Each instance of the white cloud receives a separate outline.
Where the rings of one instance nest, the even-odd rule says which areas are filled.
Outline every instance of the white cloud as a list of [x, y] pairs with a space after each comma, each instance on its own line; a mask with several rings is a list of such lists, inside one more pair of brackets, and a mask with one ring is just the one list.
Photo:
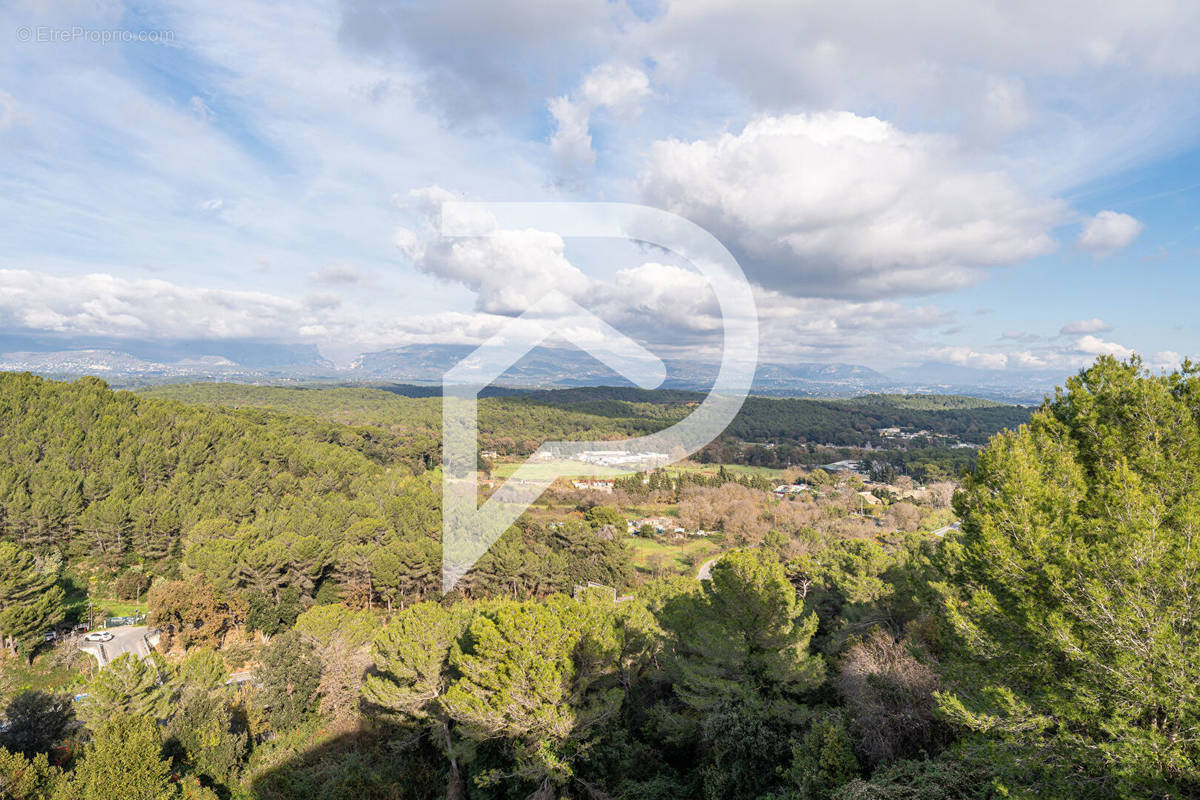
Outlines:
[[605, 63], [594, 69], [584, 80], [578, 90], [579, 99], [593, 108], [607, 108], [619, 115], [626, 115], [634, 112], [640, 102], [651, 94], [650, 80], [642, 70], [623, 64]]
[[[466, 286], [477, 293], [476, 316], [438, 317], [462, 323], [469, 318], [489, 330], [491, 317], [521, 313], [549, 289], [558, 289], [616, 327], [659, 351], [687, 358], [717, 358], [720, 354], [721, 313], [715, 296], [702, 274], [678, 264], [647, 261], [615, 270], [609, 279], [585, 275], [569, 259], [560, 235], [536, 230], [497, 230], [493, 236], [446, 241], [438, 239], [431, 223], [421, 232], [406, 228], [395, 231], [395, 244], [422, 272]], [[903, 360], [915, 349], [914, 336], [922, 330], [945, 324], [952, 317], [933, 307], [910, 308], [894, 301], [877, 300], [866, 302], [805, 298], [759, 288], [755, 292], [759, 311], [763, 359], [779, 362], [796, 359], [871, 362]], [[402, 331], [405, 338], [415, 335], [409, 318]]]
[[476, 310], [495, 314], [520, 314], [554, 288], [569, 297], [577, 297], [589, 290], [592, 281], [565, 258], [565, 242], [558, 234], [536, 230], [496, 230], [492, 236], [457, 239], [441, 239], [436, 234], [432, 219], [437, 207], [430, 202], [423, 234], [407, 228], [396, 229], [393, 236], [394, 243], [421, 271], [448, 281], [458, 282], [476, 293]]
[[754, 279], [769, 287], [800, 294], [867, 298], [944, 291], [978, 280], [981, 267], [1011, 264], [1054, 249], [1048, 231], [1063, 214], [1063, 203], [1029, 197], [1004, 175], [970, 168], [957, 156], [954, 142], [946, 137], [906, 133], [882, 120], [845, 113], [825, 113], [756, 118], [739, 133], [688, 142], [672, 139], [655, 143], [640, 181], [646, 201], [679, 213], [710, 230], [736, 249]]
[[1099, 255], [1108, 255], [1129, 245], [1137, 238], [1144, 226], [1139, 220], [1129, 215], [1105, 209], [1085, 223], [1077, 242], [1079, 247]]
[[163, 280], [129, 280], [102, 273], [68, 277], [24, 270], [0, 270], [0, 321], [5, 327], [84, 335], [159, 337], [168, 339], [295, 338], [298, 326], [316, 321], [315, 311], [294, 300], [258, 292], [183, 287]]
[[577, 102], [564, 95], [552, 99], [548, 104], [549, 111], [554, 119], [556, 126], [551, 138], [551, 150], [561, 171], [568, 172], [593, 164], [595, 159], [589, 126], [591, 109], [581, 102]]
[[568, 175], [595, 162], [590, 129], [593, 112], [605, 109], [618, 118], [628, 118], [637, 112], [639, 102], [651, 94], [650, 80], [643, 71], [624, 65], [605, 63], [593, 70], [584, 80], [572, 96], [564, 95], [552, 98], [547, 105], [557, 125], [551, 139], [551, 149], [561, 171]]
[[1008, 364], [1008, 358], [1005, 354], [984, 352], [978, 351], [966, 346], [948, 346], [932, 348], [925, 351], [925, 357], [932, 361], [974, 368], [996, 370], [1004, 369]]
[[620, 270], [615, 274], [613, 284], [604, 291], [604, 302], [612, 314], [626, 316], [636, 314], [649, 315], [661, 323], [661, 328], [685, 331], [719, 331], [721, 326], [720, 310], [706, 279], [698, 272], [675, 265], [647, 262], [636, 267]]
[[1183, 362], [1183, 357], [1179, 352], [1167, 350], [1154, 353], [1149, 360], [1151, 367], [1167, 370], [1173, 370], [1178, 368]]
[[[1003, 367], [1010, 370], [1049, 371], [1062, 374], [1089, 367], [1099, 356], [1111, 356], [1121, 359], [1127, 359], [1135, 354], [1135, 350], [1120, 343], [1105, 340], [1093, 335], [1084, 335], [1065, 345], [1049, 346], [1006, 353], [1002, 354], [1006, 362]], [[1182, 359], [1178, 353], [1171, 351], [1160, 351], [1143, 357], [1145, 365], [1152, 369], [1170, 370], [1178, 367]], [[943, 348], [942, 359], [956, 363], [968, 363], [971, 359], [969, 348]]]
[[1060, 330], [1061, 335], [1071, 335], [1090, 334], [1111, 331], [1113, 327], [1100, 318], [1092, 318], [1071, 322], [1065, 325]]
[[1118, 343], [1106, 341], [1092, 335], [1087, 335], [1078, 339], [1075, 343], [1075, 349], [1079, 352], [1091, 356], [1109, 355], [1124, 359], [1133, 354], [1132, 350]]

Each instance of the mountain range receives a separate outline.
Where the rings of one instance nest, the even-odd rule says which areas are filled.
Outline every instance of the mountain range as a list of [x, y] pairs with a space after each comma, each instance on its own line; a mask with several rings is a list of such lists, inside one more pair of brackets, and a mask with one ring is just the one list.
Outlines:
[[[119, 388], [166, 382], [206, 380], [276, 383], [328, 382], [440, 384], [443, 373], [474, 351], [474, 345], [434, 344], [411, 345], [361, 354], [346, 367], [338, 367], [321, 355], [316, 345], [237, 341], [162, 341], [0, 334], [0, 371], [28, 371], [59, 379], [96, 374]], [[852, 363], [760, 363], [752, 391], [760, 395], [832, 397], [881, 392], [918, 392], [963, 394], [1015, 402], [1036, 402], [1053, 388], [1055, 375], [976, 370], [931, 363], [886, 373]], [[583, 351], [566, 348], [537, 347], [506, 372], [500, 384], [525, 388], [561, 388], [598, 385], [629, 386], [628, 381]], [[661, 388], [705, 390], [712, 384], [718, 368], [715, 363], [681, 359], [666, 359], [667, 377]]]

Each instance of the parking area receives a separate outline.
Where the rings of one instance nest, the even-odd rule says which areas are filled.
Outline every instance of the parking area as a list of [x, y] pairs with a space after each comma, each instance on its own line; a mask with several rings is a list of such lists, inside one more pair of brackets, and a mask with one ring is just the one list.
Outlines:
[[120, 626], [102, 631], [112, 635], [111, 640], [100, 642], [89, 642], [80, 637], [79, 648], [96, 658], [99, 666], [103, 667], [124, 653], [133, 653], [141, 658], [148, 655], [156, 637], [151, 635], [148, 626]]

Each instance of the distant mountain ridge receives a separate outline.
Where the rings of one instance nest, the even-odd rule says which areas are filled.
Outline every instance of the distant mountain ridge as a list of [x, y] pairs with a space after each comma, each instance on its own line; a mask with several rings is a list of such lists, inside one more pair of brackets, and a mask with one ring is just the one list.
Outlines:
[[[896, 388], [896, 382], [883, 374], [863, 366], [844, 364], [799, 363], [787, 364], [759, 364], [754, 389], [758, 393], [851, 394]], [[586, 353], [575, 349], [540, 347], [530, 352], [505, 374], [505, 383], [533, 388], [565, 388], [575, 386], [632, 386], [630, 382]], [[359, 356], [350, 366], [349, 372], [364, 380], [408, 381], [422, 383], [440, 382], [443, 373], [473, 352], [476, 347], [469, 345], [411, 345]], [[716, 379], [718, 365], [694, 360], [664, 359], [668, 375], [661, 388], [704, 390]]]
[[[315, 345], [238, 341], [153, 341], [96, 337], [0, 334], [0, 371], [28, 371], [57, 379], [97, 374], [116, 386], [137, 386], [175, 381], [210, 380], [291, 384], [309, 382], [440, 384], [443, 373], [476, 350], [475, 345], [421, 344], [363, 353], [342, 369], [323, 357]], [[891, 376], [859, 364], [798, 362], [759, 364], [752, 390], [754, 394], [803, 397], [847, 397], [873, 393], [963, 394], [1010, 402], [1037, 402], [1053, 388], [1053, 380], [1043, 374], [980, 371], [935, 364], [898, 370]], [[525, 389], [557, 389], [592, 386], [628, 387], [632, 384], [585, 352], [568, 348], [538, 347], [509, 369], [498, 384]], [[719, 365], [698, 360], [666, 359], [667, 377], [661, 388], [705, 392], [714, 382]]]

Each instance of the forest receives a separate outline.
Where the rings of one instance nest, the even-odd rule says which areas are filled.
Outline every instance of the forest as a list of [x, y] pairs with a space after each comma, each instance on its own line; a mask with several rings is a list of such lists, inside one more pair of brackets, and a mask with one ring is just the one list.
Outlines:
[[[750, 397], [722, 437], [700, 453], [702, 462], [733, 463], [780, 468], [817, 465], [847, 457], [830, 453], [830, 448], [877, 448], [871, 457], [892, 470], [931, 480], [955, 476], [974, 463], [974, 452], [949, 448], [954, 441], [981, 446], [992, 434], [1028, 421], [1031, 409], [967, 397], [940, 395], [867, 395], [859, 398], [834, 400]], [[644, 390], [611, 386], [522, 392], [512, 389], [480, 400], [480, 447], [504, 456], [528, 455], [546, 440], [627, 438], [656, 431], [683, 418], [704, 396], [700, 393], [675, 390]], [[212, 383], [151, 387], [139, 391], [144, 396], [229, 408], [262, 408], [325, 419], [354, 426], [382, 427], [407, 442], [413, 457], [431, 464], [439, 460], [440, 403], [430, 387], [401, 386], [284, 388]], [[928, 434], [913, 440], [884, 440], [877, 430], [892, 427]]]
[[[910, 425], [966, 438], [995, 425], [951, 500], [960, 526], [934, 532], [862, 525], [851, 530], [819, 523], [816, 500], [772, 498], [756, 478], [660, 482], [647, 490], [703, 498], [707, 509], [725, 496], [762, 498], [744, 536], [729, 527], [710, 570], [659, 578], [635, 571], [616, 510], [587, 503], [559, 519], [527, 514], [451, 595], [438, 592], [440, 507], [437, 476], [403, 431], [292, 406], [277, 412], [114, 392], [95, 379], [59, 384], [25, 375], [0, 375], [0, 632], [7, 652], [1, 665], [0, 794], [20, 800], [327, 798], [829, 800], [1200, 797], [1200, 683], [1196, 531], [1200, 523], [1200, 366], [1152, 375], [1137, 361], [1103, 357], [1011, 427], [990, 407], [946, 399], [840, 401], [831, 413], [864, 415], [845, 430]], [[147, 658], [125, 655], [87, 674], [74, 694], [21, 684], [22, 670], [60, 652], [41, 633], [79, 619], [81, 587], [122, 583], [144, 592], [159, 644]], [[580, 397], [595, 413], [614, 401], [636, 408], [645, 398]], [[755, 432], [785, 429], [769, 407]], [[932, 418], [983, 412], [985, 423]], [[829, 475], [813, 491], [830, 496], [839, 478]], [[505, 397], [523, 410], [547, 406]]]

